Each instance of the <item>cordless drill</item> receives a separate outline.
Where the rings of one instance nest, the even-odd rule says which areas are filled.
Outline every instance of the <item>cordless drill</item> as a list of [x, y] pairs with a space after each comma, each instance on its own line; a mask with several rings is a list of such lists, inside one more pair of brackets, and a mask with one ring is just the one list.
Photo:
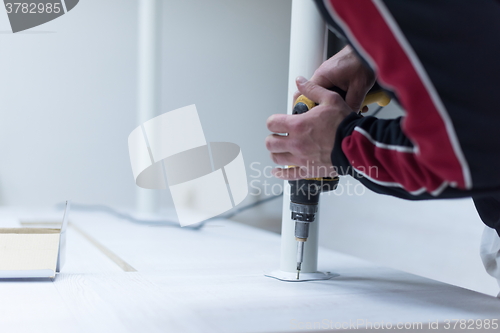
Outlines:
[[[304, 255], [304, 246], [309, 234], [309, 227], [310, 223], [314, 222], [318, 209], [319, 197], [321, 193], [331, 191], [337, 188], [339, 181], [339, 177], [324, 177], [318, 178], [301, 179], [289, 181], [290, 187], [290, 201], [291, 219], [295, 221], [295, 237], [297, 241], [297, 280], [299, 280], [300, 273]], [[361, 108], [372, 103], [377, 103], [381, 106], [385, 106], [390, 102], [390, 98], [381, 90], [369, 91], [366, 96]], [[292, 114], [303, 114], [317, 105], [302, 94], [295, 102]], [[338, 93], [344, 100], [347, 92], [335, 87], [330, 89]]]

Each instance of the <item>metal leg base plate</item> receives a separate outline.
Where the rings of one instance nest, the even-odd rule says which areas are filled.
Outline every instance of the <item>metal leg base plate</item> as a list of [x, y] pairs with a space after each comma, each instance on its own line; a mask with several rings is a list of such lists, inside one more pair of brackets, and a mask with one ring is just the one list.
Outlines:
[[283, 281], [290, 282], [303, 282], [307, 281], [326, 280], [339, 276], [339, 274], [328, 272], [300, 273], [300, 278], [296, 280], [297, 272], [285, 272], [280, 270], [276, 270], [271, 272], [264, 274], [265, 276]]

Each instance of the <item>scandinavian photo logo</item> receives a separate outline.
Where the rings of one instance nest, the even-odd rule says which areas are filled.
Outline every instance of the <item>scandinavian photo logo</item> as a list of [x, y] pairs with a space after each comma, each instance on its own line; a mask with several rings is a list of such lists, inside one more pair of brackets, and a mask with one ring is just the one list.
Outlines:
[[195, 104], [167, 112], [145, 122], [132, 131], [128, 139], [129, 154], [133, 174], [137, 186], [147, 189], [169, 189], [171, 194], [177, 215], [181, 226], [185, 226], [201, 222], [225, 212], [240, 204], [246, 197], [249, 191], [245, 166], [241, 150], [238, 145], [228, 142], [207, 142], [202, 127]]
[[74, 8], [78, 4], [79, 0], [39, 0], [35, 1], [13, 0], [4, 0], [5, 7], [13, 33], [14, 33], [26, 30], [53, 20], [65, 14]]

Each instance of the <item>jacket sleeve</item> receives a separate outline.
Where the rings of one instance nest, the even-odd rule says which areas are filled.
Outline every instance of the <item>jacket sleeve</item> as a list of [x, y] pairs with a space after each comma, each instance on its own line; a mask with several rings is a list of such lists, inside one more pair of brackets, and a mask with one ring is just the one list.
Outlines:
[[448, 181], [439, 176], [430, 168], [421, 162], [416, 148], [403, 132], [401, 128], [402, 117], [395, 119], [380, 119], [373, 117], [365, 117], [352, 113], [340, 125], [337, 131], [335, 145], [331, 156], [333, 165], [337, 168], [339, 175], [350, 175], [361, 181], [365, 186], [378, 193], [387, 194], [407, 199], [426, 199], [439, 196], [448, 185]]
[[[339, 127], [332, 159], [340, 174], [351, 174], [358, 178], [368, 187], [374, 191], [409, 199], [423, 199], [485, 195], [500, 192], [500, 159], [496, 157], [500, 151], [499, 127], [500, 113], [492, 105], [498, 105], [497, 95], [491, 92], [500, 91], [500, 83], [498, 79], [500, 44], [498, 37], [500, 8], [498, 1], [487, 0], [476, 2], [461, 0], [428, 1], [414, 0], [359, 0], [355, 2], [342, 0], [315, 0], [328, 23], [347, 39], [360, 56], [375, 72], [380, 85], [393, 94], [406, 112], [405, 117], [389, 120], [353, 115], [347, 117]], [[460, 23], [463, 17], [470, 17], [467, 26]]]
[[[357, 179], [374, 192], [411, 200], [417, 200], [441, 198], [453, 198], [470, 196], [472, 192], [458, 189], [453, 183], [454, 179], [445, 174], [440, 174], [433, 162], [425, 159], [429, 154], [423, 155], [402, 130], [403, 117], [392, 119], [379, 119], [371, 116], [365, 117], [352, 113], [340, 125], [336, 134], [335, 145], [331, 155], [332, 163], [340, 175], [350, 175]], [[439, 149], [439, 144], [435, 144], [436, 149]]]

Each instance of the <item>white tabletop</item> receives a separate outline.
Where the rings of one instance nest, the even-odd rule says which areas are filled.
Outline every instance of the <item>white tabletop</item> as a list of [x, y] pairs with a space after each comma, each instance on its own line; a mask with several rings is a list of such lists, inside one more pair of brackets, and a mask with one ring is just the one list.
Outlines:
[[[457, 319], [500, 318], [500, 300], [492, 297], [379, 266], [328, 250], [320, 249], [319, 265], [321, 270], [339, 273], [340, 277], [325, 281], [295, 283], [283, 282], [263, 276], [264, 272], [276, 269], [279, 264], [280, 239], [279, 235], [224, 220], [217, 220], [198, 231], [181, 228], [140, 226], [102, 213], [71, 212], [68, 231], [66, 264], [55, 280], [20, 280], [0, 281], [0, 331], [5, 332], [35, 331], [40, 332], [279, 332], [296, 331], [299, 326], [306, 327], [309, 323], [320, 322], [333, 327], [338, 323], [359, 322], [424, 323]], [[0, 213], [0, 227], [18, 225], [18, 217], [47, 218], [27, 211], [2, 209]]]

